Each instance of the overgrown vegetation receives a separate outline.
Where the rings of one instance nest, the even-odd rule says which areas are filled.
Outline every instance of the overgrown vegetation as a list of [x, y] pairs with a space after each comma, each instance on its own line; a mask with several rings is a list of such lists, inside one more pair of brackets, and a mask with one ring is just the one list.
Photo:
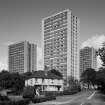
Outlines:
[[81, 89], [79, 81], [75, 79], [71, 76], [69, 77], [68, 78], [67, 82], [68, 86], [64, 88], [63, 95], [71, 95], [77, 93], [81, 91]]
[[23, 91], [23, 98], [33, 98], [35, 96], [35, 92], [34, 87], [30, 86], [26, 87], [25, 87]]
[[24, 77], [21, 75], [17, 73], [10, 73], [7, 71], [3, 71], [1, 72], [0, 73], [0, 87], [4, 89], [12, 89], [16, 91], [21, 91], [23, 88], [25, 83], [24, 82]]
[[91, 86], [93, 86], [94, 87], [96, 83], [96, 73], [97, 73], [94, 69], [90, 68], [87, 69], [83, 72], [81, 76], [81, 80], [82, 84], [87, 84], [89, 90], [90, 85]]
[[105, 93], [105, 46], [104, 46], [98, 50], [96, 54], [98, 55], [96, 56], [99, 56], [102, 62], [102, 67], [98, 69], [100, 70], [96, 71], [94, 69], [90, 68], [89, 68], [85, 71], [83, 72], [81, 76], [81, 80], [83, 83], [87, 83], [88, 85], [88, 89], [90, 85], [91, 86], [92, 84], [93, 88], [96, 84], [98, 88], [98, 89]]

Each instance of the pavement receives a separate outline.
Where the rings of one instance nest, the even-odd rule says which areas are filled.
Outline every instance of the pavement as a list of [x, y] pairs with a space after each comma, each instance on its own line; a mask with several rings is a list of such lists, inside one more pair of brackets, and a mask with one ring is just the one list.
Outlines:
[[82, 105], [105, 105], [105, 95], [101, 93], [96, 91], [97, 92], [94, 92], [91, 96], [87, 98], [88, 99], [80, 104]]
[[[58, 96], [56, 99], [57, 100], [49, 101], [41, 103], [33, 104], [32, 102], [30, 105], [102, 105], [100, 104], [99, 103], [99, 102], [98, 100], [97, 102], [95, 102], [99, 104], [92, 104], [90, 104], [94, 102], [92, 101], [93, 99], [93, 97], [96, 96], [96, 92], [98, 94], [96, 91], [84, 91], [77, 94], [73, 95]], [[101, 102], [103, 101], [101, 99], [100, 103]], [[96, 97], [94, 99], [95, 100], [96, 99], [97, 101]], [[104, 105], [105, 105], [105, 102], [104, 104], [101, 104]], [[101, 96], [99, 95], [98, 95], [99, 97]]]
[[[103, 94], [97, 91], [91, 90], [89, 91], [83, 91], [73, 95], [68, 95], [60, 96], [56, 97], [56, 100], [43, 102], [42, 103], [38, 103], [34, 104], [35, 103], [31, 103], [28, 105], [105, 105], [105, 94]], [[8, 97], [14, 100], [16, 99], [17, 100], [18, 99], [19, 100], [23, 97], [17, 96], [13, 97], [15, 96], [10, 96]], [[5, 91], [2, 91], [2, 94], [5, 94]]]

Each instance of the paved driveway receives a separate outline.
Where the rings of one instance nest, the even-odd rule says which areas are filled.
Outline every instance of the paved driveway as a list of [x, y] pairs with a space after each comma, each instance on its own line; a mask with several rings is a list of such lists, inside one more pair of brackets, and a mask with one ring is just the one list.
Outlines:
[[41, 103], [33, 104], [33, 103], [29, 105], [81, 105], [81, 103], [85, 101], [86, 100], [88, 100], [86, 99], [94, 93], [93, 91], [84, 91], [86, 92], [81, 92], [77, 94], [73, 95], [69, 95], [61, 96], [57, 97], [57, 99], [53, 101], [49, 101]]

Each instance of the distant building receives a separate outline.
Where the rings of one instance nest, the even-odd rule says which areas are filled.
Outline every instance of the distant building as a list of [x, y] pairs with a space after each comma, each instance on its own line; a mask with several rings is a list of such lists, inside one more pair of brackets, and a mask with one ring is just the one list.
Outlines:
[[9, 72], [15, 72], [22, 73], [36, 71], [37, 67], [36, 64], [37, 66], [36, 62], [37, 64], [37, 45], [29, 43], [28, 41], [23, 41], [21, 42], [15, 43], [8, 46], [8, 58], [9, 68]]
[[62, 78], [57, 76], [52, 73], [48, 72], [46, 75], [46, 72], [42, 71], [37, 71], [35, 72], [25, 80], [25, 86], [34, 86], [41, 89], [41, 91], [63, 91], [63, 79]]
[[93, 47], [86, 47], [80, 50], [80, 74], [88, 68], [92, 68], [96, 70], [97, 68], [97, 64], [96, 51]]
[[42, 20], [42, 27], [43, 47], [43, 51], [44, 67], [47, 67], [47, 70], [55, 69], [62, 73], [63, 75], [64, 80], [67, 80], [67, 77], [70, 76], [74, 77], [75, 79], [79, 79], [79, 55], [78, 46], [79, 28], [79, 19], [75, 16], [73, 16], [71, 11], [68, 9], [63, 11], [52, 15], [43, 19]]

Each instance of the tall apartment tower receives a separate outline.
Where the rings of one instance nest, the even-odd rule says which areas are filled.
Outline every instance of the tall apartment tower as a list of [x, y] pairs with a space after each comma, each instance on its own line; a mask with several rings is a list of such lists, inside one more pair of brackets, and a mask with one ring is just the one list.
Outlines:
[[12, 44], [8, 46], [8, 51], [9, 49], [8, 53], [9, 59], [8, 57], [9, 68], [9, 72], [15, 72], [22, 73], [36, 71], [37, 67], [36, 65], [37, 61], [37, 45], [33, 44], [31, 44], [27, 41], [23, 41], [21, 42], [17, 42], [19, 43]]
[[93, 47], [86, 47], [80, 50], [80, 74], [88, 68], [92, 68], [96, 70], [97, 68], [97, 64], [96, 51]]
[[43, 45], [42, 43], [43, 49], [43, 58], [44, 62], [43, 66], [48, 68], [48, 70], [55, 69], [62, 73], [63, 75], [64, 80], [67, 80], [68, 77], [71, 76], [75, 78], [75, 79], [79, 79], [79, 56], [78, 45], [79, 27], [79, 23], [80, 23], [78, 18], [77, 17], [72, 15], [71, 11], [68, 9], [63, 11], [52, 15], [48, 17], [42, 19], [42, 33]]

